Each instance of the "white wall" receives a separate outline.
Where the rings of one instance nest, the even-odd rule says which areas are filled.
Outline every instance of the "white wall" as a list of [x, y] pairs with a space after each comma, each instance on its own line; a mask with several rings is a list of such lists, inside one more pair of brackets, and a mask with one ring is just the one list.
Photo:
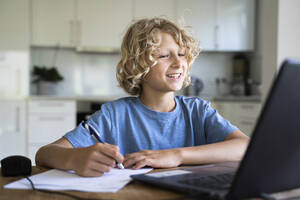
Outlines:
[[[50, 67], [54, 65], [57, 66], [59, 72], [63, 75], [64, 79], [62, 82], [59, 82], [57, 93], [58, 96], [83, 96], [81, 95], [90, 96], [113, 95], [121, 95], [125, 93], [117, 86], [117, 82], [115, 76], [115, 67], [119, 59], [119, 54], [96, 54], [78, 53], [71, 49], [59, 49], [57, 53], [56, 63], [54, 60], [55, 48], [40, 48], [36, 47], [31, 49], [31, 68], [35, 65]], [[36, 94], [36, 90], [35, 85], [31, 84], [31, 94]]]
[[284, 59], [289, 57], [294, 58], [299, 58], [300, 60], [300, 11], [299, 13], [300, 5], [300, 1], [298, 0], [279, 0], [278, 27], [278, 54], [277, 63], [281, 63]]
[[[113, 96], [126, 95], [120, 87], [119, 89], [115, 74], [116, 66], [119, 60], [120, 56], [119, 54], [92, 53], [78, 53], [71, 49], [58, 49], [56, 61], [54, 61], [55, 48], [47, 48], [35, 47], [31, 49], [31, 67], [37, 65], [50, 67], [56, 65], [60, 73], [64, 76], [65, 80], [59, 83], [58, 91], [58, 95], [63, 96], [90, 96], [113, 95]], [[201, 79], [204, 83], [204, 89], [201, 94], [205, 96], [213, 96], [217, 95], [216, 82], [216, 78], [224, 78], [228, 81], [228, 85], [231, 78], [231, 70], [233, 53], [218, 53], [201, 53], [193, 65], [191, 71], [191, 75]], [[36, 94], [36, 90], [35, 85], [31, 85], [31, 94]]]
[[199, 57], [195, 60], [195, 62], [192, 67], [191, 71], [191, 75], [196, 76], [196, 77], [201, 79], [204, 83], [204, 88], [202, 92], [201, 91], [201, 95], [206, 96], [214, 96], [221, 95], [217, 93], [216, 82], [216, 78], [226, 79], [225, 87], [222, 87], [227, 91], [223, 91], [223, 93], [229, 93], [230, 91], [230, 86], [232, 70], [232, 58], [234, 54], [235, 53], [219, 53], [215, 52], [211, 53], [203, 52], [204, 53], [200, 53]]
[[278, 43], [277, 45], [278, 17], [278, 0], [261, 0], [263, 1], [258, 1], [261, 8], [260, 10], [261, 14], [261, 36], [262, 58], [262, 89], [263, 99], [265, 98], [269, 90], [271, 84], [276, 73], [278, 64], [277, 61], [277, 51]]
[[286, 58], [300, 58], [300, 19], [300, 15], [299, 11], [300, 5], [300, 0], [263, 0], [258, 2], [261, 6], [262, 40], [261, 39], [262, 47], [262, 69], [263, 91], [263, 97], [267, 97], [266, 96], [277, 72], [282, 62]]

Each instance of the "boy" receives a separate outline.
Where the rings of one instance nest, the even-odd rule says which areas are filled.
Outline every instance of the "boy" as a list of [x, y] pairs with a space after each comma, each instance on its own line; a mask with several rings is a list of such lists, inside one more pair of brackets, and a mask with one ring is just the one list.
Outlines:
[[81, 176], [99, 176], [116, 166], [116, 162], [121, 163], [126, 167], [136, 169], [146, 166], [157, 168], [165, 168], [176, 167], [183, 164], [201, 164], [237, 160], [241, 159], [248, 143], [248, 137], [220, 116], [215, 110], [211, 108], [208, 102], [196, 97], [191, 98], [180, 96], [174, 96], [174, 92], [179, 90], [190, 83], [189, 71], [194, 60], [199, 52], [198, 44], [185, 30], [168, 20], [160, 18], [140, 20], [132, 24], [125, 35], [121, 46], [122, 56], [117, 66], [117, 78], [120, 85], [127, 93], [135, 96], [123, 98], [102, 105], [101, 110], [93, 114], [87, 123], [94, 128], [104, 143], [97, 142], [88, 132], [83, 123], [60, 139], [39, 149], [36, 155], [36, 161], [38, 165], [74, 171]]

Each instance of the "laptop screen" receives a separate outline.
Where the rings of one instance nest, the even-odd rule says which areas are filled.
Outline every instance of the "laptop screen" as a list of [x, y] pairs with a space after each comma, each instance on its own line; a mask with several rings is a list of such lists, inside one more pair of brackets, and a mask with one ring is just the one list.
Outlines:
[[300, 111], [300, 60], [289, 60], [284, 61], [270, 91], [263, 109], [255, 127], [253, 135], [246, 153], [237, 173], [229, 195], [234, 199], [238, 199], [251, 196], [258, 196], [262, 193], [271, 193], [294, 188], [300, 187], [300, 178], [299, 174], [300, 164], [300, 119], [299, 115]]

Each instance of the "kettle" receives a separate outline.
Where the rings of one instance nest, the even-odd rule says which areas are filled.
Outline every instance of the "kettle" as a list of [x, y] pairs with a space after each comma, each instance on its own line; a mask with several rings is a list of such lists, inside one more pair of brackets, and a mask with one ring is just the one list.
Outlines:
[[187, 87], [184, 89], [184, 95], [187, 96], [199, 96], [204, 87], [204, 85], [202, 80], [196, 77], [192, 76], [191, 77], [191, 84]]

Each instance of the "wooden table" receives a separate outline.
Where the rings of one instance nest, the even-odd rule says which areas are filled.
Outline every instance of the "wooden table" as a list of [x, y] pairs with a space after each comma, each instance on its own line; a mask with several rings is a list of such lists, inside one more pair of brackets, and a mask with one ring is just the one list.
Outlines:
[[[89, 192], [67, 191], [63, 191], [61, 192], [72, 194], [82, 198], [89, 198], [103, 200], [155, 200], [159, 199], [160, 200], [185, 199], [184, 194], [173, 192], [172, 191], [155, 187], [149, 185], [131, 182], [118, 192], [114, 193], [97, 193]], [[73, 198], [55, 194], [40, 193], [39, 191], [27, 190], [3, 189], [4, 185], [20, 179], [24, 177], [3, 177], [0, 172], [0, 200], [40, 200], [44, 199], [59, 200], [69, 200]], [[292, 190], [278, 193], [274, 194], [275, 199], [286, 199], [290, 198], [294, 200], [295, 199], [300, 199], [300, 188]], [[34, 166], [32, 171], [32, 175], [47, 171], [50, 169]], [[152, 171], [162, 171], [162, 169], [156, 169]]]
[[[129, 200], [154, 200], [158, 199], [163, 200], [174, 199], [185, 196], [183, 194], [177, 193], [167, 190], [136, 183], [135, 182], [131, 182], [118, 192], [114, 193], [93, 193], [89, 192], [67, 191], [63, 191], [63, 192], [72, 194], [78, 196], [82, 198], [90, 198], [108, 200], [108, 199]], [[0, 172], [0, 200], [39, 200], [43, 199], [60, 200], [68, 200], [72, 198], [66, 197], [61, 195], [41, 193], [41, 192], [30, 190], [26, 190], [4, 189], [3, 187], [4, 185], [20, 179], [24, 177], [3, 177]], [[49, 170], [47, 169], [34, 166], [33, 168], [32, 175], [40, 173]]]

